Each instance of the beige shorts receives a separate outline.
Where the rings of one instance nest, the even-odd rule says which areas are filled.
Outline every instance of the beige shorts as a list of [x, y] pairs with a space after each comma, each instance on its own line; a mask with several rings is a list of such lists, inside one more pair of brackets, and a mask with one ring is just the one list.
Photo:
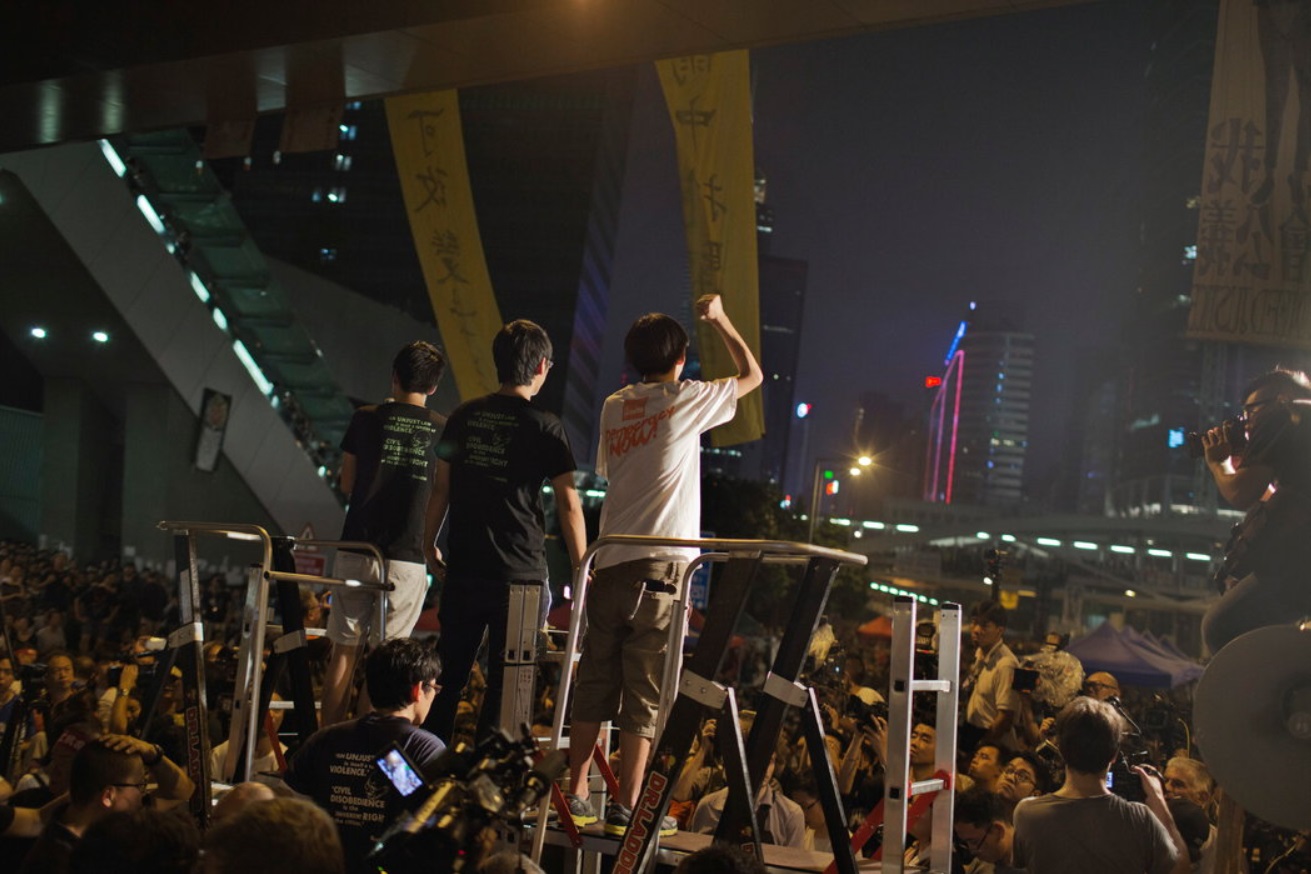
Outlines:
[[[408, 637], [419, 619], [428, 584], [426, 565], [421, 563], [386, 561], [387, 578], [396, 588], [386, 596], [386, 639]], [[326, 634], [333, 643], [348, 646], [360, 646], [364, 627], [369, 629], [370, 643], [379, 643], [382, 638], [377, 612], [379, 597], [376, 591], [337, 587], [332, 590], [332, 604]], [[373, 582], [379, 579], [378, 562], [371, 555], [338, 550], [334, 563], [334, 575], [339, 578]]]
[[[586, 606], [587, 626], [575, 685], [573, 719], [592, 722], [616, 721], [620, 730], [644, 737], [654, 737], [667, 649], [669, 629], [678, 601], [674, 591], [681, 580], [685, 564], [647, 559], [627, 562], [598, 570], [589, 589]], [[668, 586], [671, 591], [651, 591], [647, 580]]]

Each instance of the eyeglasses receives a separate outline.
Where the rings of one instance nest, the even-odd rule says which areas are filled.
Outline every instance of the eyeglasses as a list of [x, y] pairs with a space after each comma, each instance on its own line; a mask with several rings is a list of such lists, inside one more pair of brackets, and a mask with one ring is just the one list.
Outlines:
[[1018, 781], [1036, 784], [1036, 775], [1027, 769], [1008, 766], [1001, 771], [1002, 777], [1008, 777], [1013, 778]]
[[961, 845], [968, 851], [971, 856], [978, 856], [982, 847], [987, 840], [992, 830], [993, 826], [990, 822], [978, 837], [972, 841], [957, 832], [956, 836]]
[[142, 781], [137, 783], [114, 783], [109, 785], [120, 788], [135, 788], [143, 795], [147, 793], [149, 782]]
[[1242, 418], [1249, 419], [1262, 407], [1276, 401], [1275, 397], [1267, 397], [1252, 401], [1243, 405], [1242, 410]]
[[423, 690], [430, 691], [435, 695], [440, 693], [442, 686], [434, 681], [421, 683]]

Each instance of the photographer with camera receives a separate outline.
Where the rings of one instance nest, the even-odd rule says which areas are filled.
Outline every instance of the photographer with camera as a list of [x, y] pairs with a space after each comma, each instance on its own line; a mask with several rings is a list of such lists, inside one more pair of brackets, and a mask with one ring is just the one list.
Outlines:
[[1057, 716], [1057, 744], [1065, 763], [1065, 782], [1055, 793], [1021, 802], [1015, 810], [1014, 864], [1033, 874], [1070, 874], [1120, 872], [1127, 874], [1186, 874], [1190, 867], [1187, 849], [1166, 803], [1159, 774], [1147, 766], [1135, 766], [1131, 772], [1137, 776], [1145, 802], [1126, 801], [1109, 789], [1107, 776], [1120, 754], [1125, 724], [1112, 705], [1079, 696]]
[[1303, 421], [1311, 407], [1311, 381], [1300, 371], [1276, 369], [1254, 379], [1246, 389], [1241, 420], [1210, 429], [1199, 438], [1207, 465], [1222, 496], [1234, 507], [1248, 512], [1242, 523], [1236, 526], [1217, 579], [1226, 594], [1204, 615], [1202, 636], [1213, 653], [1241, 634], [1268, 625], [1295, 622], [1311, 613], [1311, 588], [1306, 587], [1300, 571], [1311, 559], [1306, 532], [1311, 526], [1311, 429]]

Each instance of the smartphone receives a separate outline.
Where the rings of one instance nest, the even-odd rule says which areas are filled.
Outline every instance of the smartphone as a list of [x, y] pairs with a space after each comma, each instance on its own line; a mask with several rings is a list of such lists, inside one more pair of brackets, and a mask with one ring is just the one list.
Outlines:
[[387, 750], [375, 760], [378, 767], [402, 796], [408, 797], [424, 786], [424, 781], [418, 770], [401, 749], [393, 747]]

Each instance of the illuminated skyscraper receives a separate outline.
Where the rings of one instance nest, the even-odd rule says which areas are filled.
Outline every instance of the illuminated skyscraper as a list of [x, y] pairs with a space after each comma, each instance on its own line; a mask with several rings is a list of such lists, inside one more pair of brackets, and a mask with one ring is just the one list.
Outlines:
[[967, 319], [961, 321], [945, 360], [946, 369], [931, 406], [923, 495], [927, 501], [990, 506], [1011, 506], [1021, 502], [1033, 374], [1034, 338], [1003, 314], [989, 315], [972, 306]]

